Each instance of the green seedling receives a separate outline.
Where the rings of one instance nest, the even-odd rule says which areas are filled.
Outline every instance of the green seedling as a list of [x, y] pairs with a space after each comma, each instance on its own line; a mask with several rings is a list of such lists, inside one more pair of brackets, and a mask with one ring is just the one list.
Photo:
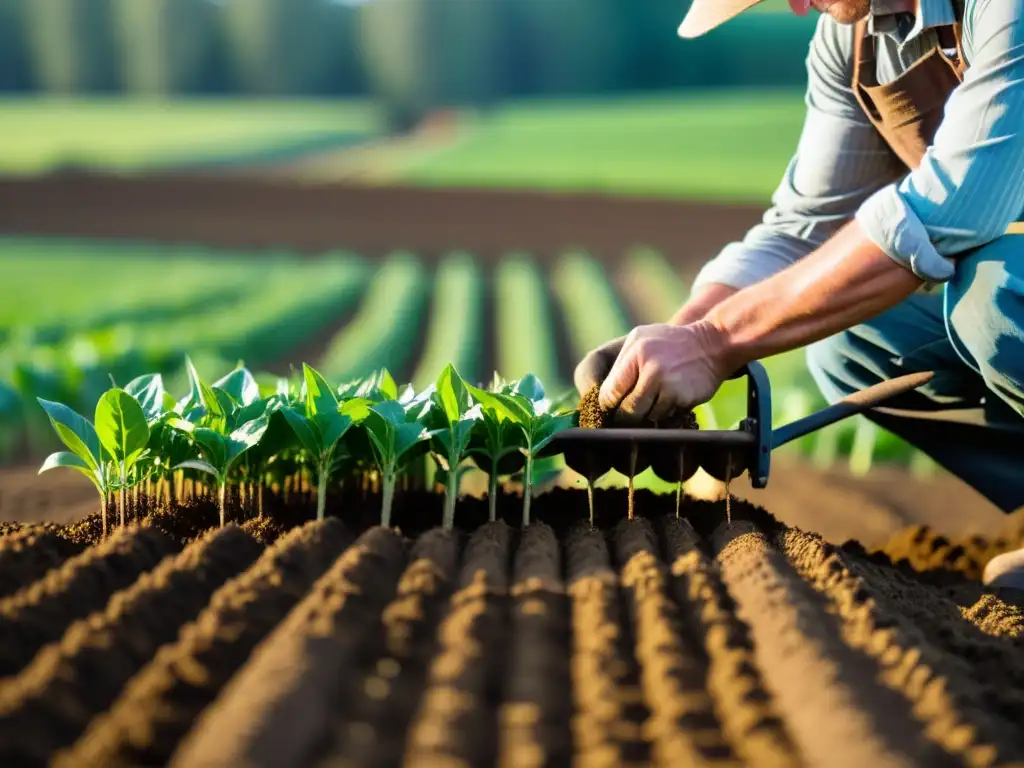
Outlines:
[[477, 465], [488, 474], [488, 494], [489, 520], [494, 521], [497, 515], [497, 497], [500, 476], [515, 475], [523, 469], [525, 458], [523, 451], [526, 445], [524, 432], [515, 421], [507, 415], [507, 411], [493, 402], [486, 402], [487, 394], [496, 392], [511, 396], [514, 386], [496, 377], [487, 391], [468, 386], [470, 394], [477, 402], [475, 408], [478, 412], [471, 439], [469, 451]]
[[317, 520], [323, 520], [326, 501], [327, 486], [334, 465], [336, 451], [340, 441], [355, 421], [352, 414], [365, 415], [366, 400], [355, 399], [342, 403], [321, 375], [308, 365], [303, 365], [304, 393], [303, 411], [291, 406], [283, 408], [281, 412], [311, 458], [318, 472], [317, 503]]
[[373, 456], [381, 474], [382, 490], [381, 524], [386, 527], [390, 525], [394, 490], [398, 473], [414, 449], [432, 438], [437, 432], [428, 429], [414, 414], [409, 412], [396, 400], [384, 400], [369, 407], [363, 426], [369, 439]]
[[523, 527], [529, 526], [534, 462], [542, 450], [558, 433], [575, 425], [576, 412], [563, 412], [553, 408], [551, 402], [547, 400], [541, 382], [534, 376], [530, 374], [512, 385], [510, 392], [488, 392], [474, 388], [471, 392], [484, 408], [492, 408], [501, 412], [521, 430], [526, 445], [520, 449], [525, 457], [523, 504]]
[[120, 523], [124, 525], [124, 491], [128, 485], [128, 477], [147, 448], [150, 434], [145, 415], [139, 403], [123, 389], [112, 389], [101, 397], [96, 408], [94, 424], [63, 404], [38, 399], [60, 439], [69, 450], [51, 454], [41, 467], [40, 473], [59, 467], [73, 468], [90, 479], [101, 496], [104, 535], [107, 530], [107, 504], [113, 491], [120, 491]]
[[468, 387], [452, 365], [448, 364], [439, 377], [429, 399], [430, 408], [425, 420], [434, 433], [433, 442], [443, 461], [443, 476], [445, 483], [445, 500], [442, 527], [448, 531], [454, 527], [454, 512], [459, 492], [460, 479], [467, 468], [459, 467], [467, 456], [472, 434], [478, 418], [478, 411], [472, 410], [472, 402]]
[[176, 464], [173, 470], [190, 469], [214, 476], [218, 490], [218, 503], [221, 528], [225, 524], [227, 480], [238, 459], [247, 451], [257, 445], [268, 427], [271, 414], [279, 404], [277, 400], [260, 400], [258, 388], [250, 373], [240, 368], [217, 383], [229, 389], [203, 383], [189, 360], [188, 365], [191, 387], [189, 395], [177, 407], [182, 416], [169, 419], [169, 426], [187, 436], [201, 454], [201, 458], [192, 458]]

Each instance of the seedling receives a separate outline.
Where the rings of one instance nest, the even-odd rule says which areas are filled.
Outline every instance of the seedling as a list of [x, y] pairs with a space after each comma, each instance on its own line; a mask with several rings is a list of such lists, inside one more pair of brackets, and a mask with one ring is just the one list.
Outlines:
[[174, 470], [187, 469], [196, 470], [214, 477], [218, 488], [218, 503], [221, 528], [225, 524], [227, 480], [237, 460], [249, 449], [257, 445], [268, 427], [272, 409], [278, 405], [276, 400], [260, 400], [258, 388], [248, 371], [234, 372], [217, 383], [230, 388], [242, 401], [237, 400], [227, 390], [215, 385], [211, 387], [203, 383], [189, 360], [188, 365], [191, 387], [189, 395], [179, 406], [185, 417], [169, 419], [168, 425], [188, 436], [201, 453], [202, 458], [183, 461], [174, 466]]
[[381, 475], [382, 491], [381, 526], [390, 526], [393, 497], [397, 476], [405, 460], [415, 447], [431, 439], [437, 432], [428, 429], [414, 414], [410, 413], [396, 400], [384, 400], [369, 407], [369, 411], [364, 420], [363, 425], [369, 438], [373, 455]]
[[476, 420], [471, 438], [469, 452], [479, 467], [488, 473], [488, 490], [489, 520], [496, 521], [498, 484], [501, 476], [514, 474], [523, 468], [525, 458], [522, 450], [526, 445], [523, 431], [504, 409], [492, 401], [488, 402], [487, 395], [495, 392], [510, 395], [515, 386], [505, 383], [496, 377], [488, 391], [467, 385], [470, 395], [476, 399], [479, 416]]
[[292, 406], [282, 408], [282, 414], [313, 461], [318, 473], [317, 500], [317, 520], [323, 520], [326, 501], [327, 486], [334, 465], [335, 453], [339, 442], [355, 421], [351, 414], [362, 408], [366, 401], [359, 398], [341, 404], [333, 390], [318, 372], [304, 363], [303, 369], [304, 383], [304, 408], [301, 412]]
[[525, 440], [525, 446], [520, 449], [525, 457], [523, 503], [523, 527], [529, 526], [534, 461], [538, 455], [557, 433], [574, 426], [576, 421], [576, 412], [562, 412], [552, 407], [552, 403], [545, 398], [544, 390], [539, 380], [532, 373], [514, 384], [510, 393], [484, 391], [477, 389], [471, 391], [483, 406], [501, 411], [520, 429]]
[[[459, 467], [467, 456], [472, 434], [478, 418], [478, 411], [473, 410], [469, 389], [452, 364], [448, 364], [441, 373], [429, 397], [429, 411], [424, 417], [434, 433], [433, 441], [444, 463], [445, 499], [442, 526], [446, 531], [454, 527], [454, 512], [459, 492], [460, 480], [466, 468]], [[415, 396], [409, 402], [415, 412]]]

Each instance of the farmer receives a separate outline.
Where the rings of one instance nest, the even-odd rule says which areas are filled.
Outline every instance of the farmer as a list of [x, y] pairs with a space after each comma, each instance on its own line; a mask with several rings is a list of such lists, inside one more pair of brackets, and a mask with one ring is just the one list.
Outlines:
[[[804, 346], [813, 378], [831, 402], [884, 380], [912, 372], [935, 371], [932, 382], [870, 415], [882, 426], [904, 437], [1008, 512], [1024, 504], [1024, 466], [1009, 460], [1000, 442], [1024, 440], [1024, 395], [1024, 224], [1017, 223], [1024, 212], [1024, 0], [788, 0], [794, 13], [821, 12], [807, 60], [806, 118], [799, 144], [762, 222], [704, 266], [696, 280], [690, 300], [665, 324], [646, 325], [589, 353], [576, 369], [574, 382], [581, 393], [601, 382], [600, 401], [627, 420], [658, 416], [710, 400], [723, 381], [748, 362]], [[761, 0], [694, 0], [678, 32], [684, 38], [699, 36]], [[987, 583], [1024, 588], [1024, 550], [997, 557], [985, 571]]]

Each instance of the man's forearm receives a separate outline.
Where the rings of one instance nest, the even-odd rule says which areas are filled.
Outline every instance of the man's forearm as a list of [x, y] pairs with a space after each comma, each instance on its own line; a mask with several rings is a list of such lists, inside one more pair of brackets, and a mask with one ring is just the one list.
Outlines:
[[671, 318], [668, 323], [674, 325], [686, 325], [703, 319], [707, 313], [721, 302], [736, 293], [737, 289], [721, 283], [709, 283], [697, 289], [687, 301]]
[[897, 264], [864, 235], [857, 222], [846, 226], [820, 248], [789, 268], [722, 301], [707, 313], [706, 320], [718, 335], [722, 346], [725, 366], [734, 370], [748, 362], [807, 345], [863, 322], [894, 306], [912, 294], [923, 283], [914, 274]]

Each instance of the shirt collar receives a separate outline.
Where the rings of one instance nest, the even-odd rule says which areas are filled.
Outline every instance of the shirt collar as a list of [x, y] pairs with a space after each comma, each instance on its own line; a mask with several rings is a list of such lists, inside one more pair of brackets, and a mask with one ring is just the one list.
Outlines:
[[904, 15], [894, 11], [892, 0], [871, 0], [869, 33], [902, 38], [899, 44], [904, 44], [916, 38], [926, 30], [938, 27], [951, 25], [956, 22], [956, 18], [952, 0], [919, 0], [918, 10], [909, 29], [901, 26], [899, 17]]

